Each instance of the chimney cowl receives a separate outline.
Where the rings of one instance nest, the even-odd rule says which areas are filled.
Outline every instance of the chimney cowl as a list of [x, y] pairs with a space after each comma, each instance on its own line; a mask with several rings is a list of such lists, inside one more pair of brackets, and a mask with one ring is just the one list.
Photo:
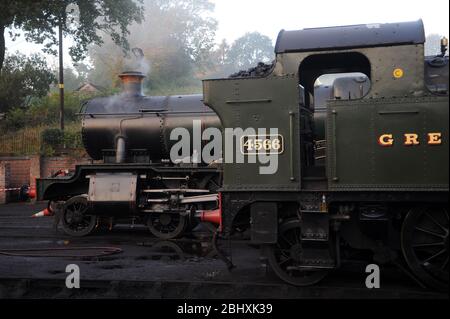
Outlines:
[[127, 71], [120, 74], [119, 77], [121, 80], [124, 94], [130, 96], [143, 96], [143, 81], [146, 76], [143, 73], [135, 71]]

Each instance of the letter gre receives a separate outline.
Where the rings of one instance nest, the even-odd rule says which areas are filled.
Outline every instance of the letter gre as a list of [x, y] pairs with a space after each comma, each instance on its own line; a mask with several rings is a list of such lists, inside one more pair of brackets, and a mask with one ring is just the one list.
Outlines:
[[380, 270], [378, 265], [374, 264], [368, 264], [365, 270], [366, 273], [370, 273], [367, 277], [365, 283], [367, 288], [369, 289], [376, 288], [380, 288]]
[[65, 271], [66, 273], [70, 273], [67, 277], [65, 283], [66, 283], [66, 287], [70, 289], [75, 288], [80, 288], [80, 270], [78, 265], [74, 264], [70, 264], [66, 266], [66, 270]]

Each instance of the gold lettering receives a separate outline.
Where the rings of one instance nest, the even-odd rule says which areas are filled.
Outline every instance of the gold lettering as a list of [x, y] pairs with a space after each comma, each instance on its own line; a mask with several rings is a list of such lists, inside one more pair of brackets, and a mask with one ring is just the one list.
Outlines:
[[405, 140], [404, 145], [409, 146], [415, 145], [419, 145], [420, 144], [418, 140], [418, 135], [414, 133], [406, 133], [404, 134]]
[[442, 142], [441, 138], [442, 134], [440, 133], [428, 133], [428, 144], [431, 145], [438, 145], [442, 144]]
[[379, 145], [384, 146], [392, 146], [394, 141], [393, 136], [392, 134], [384, 134], [380, 136], [378, 140]]

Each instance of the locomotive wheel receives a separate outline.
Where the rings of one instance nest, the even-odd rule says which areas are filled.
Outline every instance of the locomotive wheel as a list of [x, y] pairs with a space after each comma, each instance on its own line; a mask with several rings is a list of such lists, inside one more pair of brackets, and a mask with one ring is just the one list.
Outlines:
[[186, 216], [181, 216], [180, 214], [170, 213], [153, 213], [148, 217], [147, 224], [152, 234], [161, 239], [167, 240], [177, 238], [183, 235], [186, 229], [187, 225], [187, 220]]
[[277, 243], [268, 247], [268, 260], [271, 267], [279, 278], [288, 283], [298, 286], [305, 286], [312, 285], [320, 281], [327, 275], [328, 270], [306, 269], [298, 268], [302, 253], [301, 236], [301, 223], [296, 219], [291, 219], [286, 221], [279, 227]]
[[71, 236], [80, 237], [85, 236], [91, 233], [95, 228], [97, 219], [96, 216], [89, 213], [89, 210], [87, 198], [84, 196], [76, 196], [71, 198], [65, 203], [64, 208], [63, 215], [61, 221], [63, 229], [65, 233]]
[[429, 287], [442, 290], [448, 289], [449, 277], [449, 218], [448, 209], [441, 207], [421, 207], [412, 210], [408, 213], [402, 225], [401, 238], [401, 244], [404, 257], [408, 265], [417, 278]]

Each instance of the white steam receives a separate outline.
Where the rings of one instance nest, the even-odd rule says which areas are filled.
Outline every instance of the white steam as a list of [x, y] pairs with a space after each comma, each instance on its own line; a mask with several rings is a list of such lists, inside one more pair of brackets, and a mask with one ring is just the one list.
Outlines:
[[147, 76], [150, 72], [151, 68], [150, 66], [150, 62], [146, 59], [141, 48], [133, 48], [132, 51], [133, 54], [126, 57], [124, 63], [124, 70], [122, 71], [129, 71], [140, 72]]

